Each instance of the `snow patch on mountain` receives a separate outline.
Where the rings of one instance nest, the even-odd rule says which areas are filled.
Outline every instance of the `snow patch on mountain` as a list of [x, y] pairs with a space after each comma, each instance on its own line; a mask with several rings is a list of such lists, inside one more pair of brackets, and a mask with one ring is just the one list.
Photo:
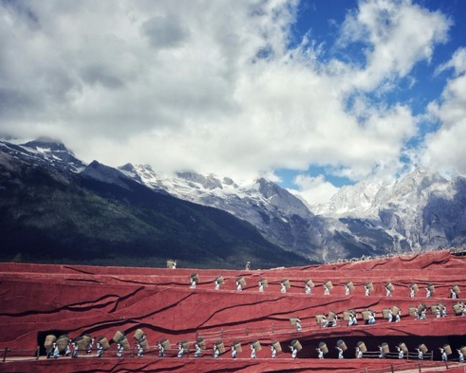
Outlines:
[[336, 195], [334, 195], [328, 203], [310, 206], [311, 210], [316, 214], [335, 217], [355, 217], [364, 218], [375, 217], [379, 215], [380, 209], [398, 208], [402, 211], [417, 211], [426, 204], [427, 200], [432, 193], [444, 192], [452, 197], [452, 192], [448, 190], [451, 183], [439, 174], [430, 173], [425, 170], [418, 168], [402, 177], [394, 182], [381, 182], [373, 180], [365, 180], [351, 186], [343, 186]]
[[95, 180], [103, 182], [107, 184], [112, 184], [117, 185], [125, 189], [129, 189], [128, 185], [124, 181], [129, 178], [125, 174], [114, 168], [101, 164], [96, 161], [92, 161], [81, 173], [81, 175], [87, 177], [91, 178]]
[[[456, 198], [457, 190], [455, 182], [447, 179], [436, 173], [431, 173], [423, 169], [419, 168], [390, 183], [382, 183], [375, 181], [363, 181], [351, 186], [344, 187], [326, 204], [311, 206], [311, 210], [315, 213], [323, 216], [337, 218], [341, 220], [351, 218], [364, 224], [368, 222], [373, 225], [382, 229], [393, 238], [394, 251], [418, 251], [422, 248], [429, 250], [444, 247], [448, 247], [451, 243], [451, 233], [435, 224], [430, 223], [435, 220], [432, 216], [443, 215], [446, 203]], [[443, 204], [435, 203], [435, 209], [431, 207], [433, 200], [441, 200]]]
[[61, 163], [61, 166], [67, 167], [71, 172], [78, 173], [85, 169], [86, 165], [85, 163], [75, 157], [74, 153], [64, 145], [61, 141], [45, 137], [41, 137], [35, 140], [19, 145], [24, 149], [33, 154], [53, 164], [56, 163]]

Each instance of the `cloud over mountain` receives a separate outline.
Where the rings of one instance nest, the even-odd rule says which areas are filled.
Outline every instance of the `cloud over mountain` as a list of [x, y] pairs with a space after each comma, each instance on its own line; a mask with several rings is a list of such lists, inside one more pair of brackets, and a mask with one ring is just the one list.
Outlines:
[[[94, 159], [116, 166], [125, 162], [149, 163], [164, 171], [192, 170], [244, 178], [273, 174], [279, 169], [291, 169], [304, 175], [311, 165], [327, 166], [328, 173], [358, 180], [372, 174], [394, 174], [405, 166], [402, 159], [410, 140], [419, 135], [419, 117], [407, 100], [394, 97], [392, 93], [416, 84], [415, 67], [432, 62], [436, 48], [447, 41], [453, 22], [448, 15], [414, 1], [361, 0], [347, 11], [343, 22], [335, 26], [335, 39], [320, 43], [313, 37], [317, 26], [311, 23], [306, 33], [296, 33], [297, 24], [302, 21], [302, 3], [292, 0], [234, 2], [168, 1], [115, 1], [109, 2], [48, 0], [44, 2], [5, 1], [0, 4], [0, 48], [0, 117], [3, 133], [24, 138], [45, 135], [61, 138], [82, 158], [89, 162]], [[464, 100], [464, 71], [459, 71], [461, 54], [460, 50], [447, 65], [456, 71], [445, 87], [443, 96], [430, 104], [430, 111], [440, 123], [438, 131], [427, 136], [423, 160], [440, 168], [448, 166], [464, 173], [456, 143], [464, 121], [450, 117]], [[452, 142], [444, 164], [438, 162], [438, 156]], [[301, 183], [303, 193], [310, 191]], [[466, 114], [458, 108], [460, 118]]]

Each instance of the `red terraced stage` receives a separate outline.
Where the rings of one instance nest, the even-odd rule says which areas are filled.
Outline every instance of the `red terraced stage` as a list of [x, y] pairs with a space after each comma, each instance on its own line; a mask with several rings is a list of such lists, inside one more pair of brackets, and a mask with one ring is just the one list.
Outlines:
[[[0, 351], [5, 361], [0, 363], [0, 372], [87, 372], [306, 372], [346, 372], [355, 371], [388, 372], [419, 368], [415, 348], [423, 342], [429, 349], [429, 360], [423, 360], [421, 366], [423, 372], [434, 366], [441, 366], [439, 347], [448, 344], [454, 350], [447, 365], [452, 372], [455, 367], [456, 349], [466, 345], [466, 316], [454, 316], [453, 305], [459, 300], [449, 298], [451, 286], [456, 285], [466, 293], [466, 259], [452, 255], [448, 250], [429, 253], [364, 261], [268, 270], [215, 270], [105, 267], [0, 263]], [[44, 342], [47, 335], [67, 333], [71, 339], [87, 333], [96, 337], [105, 336], [111, 344], [101, 358], [82, 352], [78, 359], [61, 358], [46, 360]], [[359, 325], [349, 327], [341, 318], [335, 328], [322, 328], [316, 321], [316, 315], [334, 312], [341, 316], [345, 310], [354, 309], [359, 313], [369, 308], [376, 311], [376, 325], [365, 325], [359, 314]], [[132, 348], [124, 351], [123, 359], [116, 358], [116, 343], [111, 340], [117, 331], [125, 332], [132, 347], [136, 343], [132, 336], [138, 328], [144, 331], [149, 345], [142, 358], [135, 358]], [[408, 314], [408, 308], [423, 303], [427, 306], [442, 303], [447, 306], [447, 317], [437, 318], [429, 311], [426, 320], [416, 320]], [[382, 309], [399, 306], [402, 315], [400, 323], [389, 323], [382, 316]], [[168, 338], [171, 347], [164, 358], [159, 358], [155, 342]], [[201, 358], [194, 358], [194, 340], [202, 337], [207, 347]], [[217, 359], [212, 359], [212, 346], [221, 340], [227, 350]], [[177, 358], [177, 342], [188, 340], [191, 349], [181, 358]], [[378, 359], [378, 346], [385, 341], [390, 347], [390, 358]], [[409, 352], [406, 359], [396, 359], [395, 347], [404, 342]], [[368, 350], [363, 359], [354, 359], [355, 346], [362, 341]], [[344, 354], [345, 360], [337, 359], [336, 343], [343, 339], [348, 347]], [[317, 359], [316, 347], [324, 341], [330, 350], [323, 360]], [[250, 359], [249, 343], [257, 340], [262, 346], [255, 359]], [[242, 344], [242, 350], [234, 361], [230, 355], [230, 347], [234, 340]], [[296, 338], [303, 347], [292, 361], [289, 346]], [[275, 359], [270, 358], [270, 344], [278, 340], [282, 348]], [[304, 282], [310, 278], [315, 285], [311, 294], [304, 294]], [[301, 319], [302, 330], [298, 333], [289, 318], [297, 316]], [[415, 282], [420, 286], [415, 298], [410, 298], [408, 287]], [[195, 289], [190, 289], [190, 276], [194, 271], [198, 274], [199, 280]], [[226, 282], [219, 290], [214, 290], [214, 280], [220, 274]], [[432, 298], [425, 298], [427, 284], [435, 284], [435, 293]], [[395, 287], [390, 298], [385, 296], [385, 282], [391, 282]], [[373, 282], [374, 289], [369, 297], [364, 295], [364, 283]], [[236, 281], [241, 275], [247, 283], [241, 292], [236, 290]], [[258, 280], [266, 278], [269, 286], [262, 292], [258, 292]], [[290, 285], [286, 294], [280, 293], [282, 279], [289, 279]], [[345, 296], [344, 286], [350, 280], [355, 287], [351, 294]], [[334, 285], [329, 295], [324, 295], [323, 283], [329, 281]]]

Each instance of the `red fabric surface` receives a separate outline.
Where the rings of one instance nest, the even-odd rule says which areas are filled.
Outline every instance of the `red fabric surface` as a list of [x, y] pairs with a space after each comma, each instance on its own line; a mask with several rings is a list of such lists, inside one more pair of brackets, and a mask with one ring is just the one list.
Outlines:
[[[152, 372], [164, 371], [233, 372], [259, 372], [300, 371], [348, 371], [400, 363], [396, 360], [355, 359], [317, 361], [315, 348], [320, 341], [334, 342], [339, 338], [350, 341], [348, 355], [353, 355], [355, 342], [360, 339], [372, 348], [385, 338], [406, 338], [412, 350], [417, 341], [440, 341], [444, 338], [466, 336], [466, 317], [453, 317], [452, 305], [457, 301], [448, 298], [451, 286], [457, 284], [466, 292], [466, 260], [451, 255], [448, 250], [394, 258], [331, 264], [318, 266], [249, 271], [106, 267], [0, 263], [0, 351], [9, 348], [12, 356], [21, 351], [31, 357], [49, 331], [66, 331], [72, 339], [84, 333], [106, 337], [110, 341], [117, 330], [125, 331], [132, 346], [134, 330], [144, 329], [151, 348], [143, 359], [130, 358], [130, 351], [123, 361], [117, 360], [114, 342], [102, 359], [84, 357], [72, 360], [61, 358], [55, 361], [6, 362], [0, 365], [1, 372], [48, 372], [51, 364], [61, 372], [115, 372], [119, 371]], [[347, 309], [364, 310], [368, 308], [377, 311], [377, 325], [365, 326], [360, 318], [359, 326], [351, 327], [342, 324], [335, 328], [320, 328], [314, 319], [317, 314], [333, 311], [340, 314]], [[212, 344], [221, 339], [227, 347], [227, 352], [219, 361], [205, 357], [201, 359], [176, 359], [176, 343], [184, 338], [191, 342], [202, 336], [207, 343], [206, 356], [212, 354]], [[437, 319], [430, 315], [428, 321], [418, 321], [407, 315], [408, 307], [422, 303], [429, 305], [441, 302], [447, 305], [449, 317]], [[380, 312], [395, 305], [402, 309], [402, 322], [388, 324]], [[162, 338], [168, 338], [173, 346], [166, 359], [158, 359], [153, 346]], [[256, 360], [250, 360], [248, 343], [256, 339], [265, 345]], [[297, 337], [304, 347], [296, 360], [290, 360], [289, 342]], [[239, 359], [233, 362], [229, 357], [229, 346], [234, 339], [243, 343], [243, 352], [238, 354]], [[275, 340], [281, 341], [283, 350], [276, 360], [270, 359], [270, 348], [266, 345]], [[289, 317], [300, 316], [303, 330], [299, 333], [289, 324]], [[437, 291], [432, 299], [426, 299], [423, 285], [434, 283]], [[196, 289], [189, 289], [189, 276], [194, 272], [199, 273], [200, 281]], [[409, 298], [408, 286], [413, 282], [418, 283], [420, 290], [415, 299]], [[316, 286], [310, 295], [303, 294], [305, 279], [312, 279]], [[245, 277], [247, 284], [242, 292], [236, 291], [235, 279], [240, 275]], [[371, 280], [375, 288], [370, 297], [364, 297], [363, 284]], [[290, 279], [291, 287], [286, 294], [280, 293], [280, 281], [285, 278]], [[351, 280], [357, 288], [349, 296], [345, 296], [343, 284]], [[385, 281], [391, 281], [395, 287], [392, 298], [385, 297]], [[218, 274], [225, 278], [225, 285], [217, 292], [213, 282]], [[323, 296], [323, 283], [330, 279], [334, 286], [329, 296]], [[270, 283], [263, 293], [258, 292], [258, 280], [263, 277]]]

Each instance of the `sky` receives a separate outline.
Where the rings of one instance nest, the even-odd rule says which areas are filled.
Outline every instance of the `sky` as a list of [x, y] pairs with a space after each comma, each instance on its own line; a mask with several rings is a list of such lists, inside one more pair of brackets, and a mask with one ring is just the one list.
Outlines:
[[38, 1], [0, 0], [0, 136], [29, 139], [42, 136], [60, 139], [83, 161], [97, 160], [111, 166], [144, 163], [161, 172], [190, 171], [228, 176], [238, 181], [265, 177], [301, 195], [311, 204], [325, 202], [343, 186], [367, 179], [392, 180], [418, 166], [450, 176], [466, 174], [466, 148], [463, 143], [466, 132], [466, 1], [462, 0], [237, 0], [158, 0], [44, 0]]

